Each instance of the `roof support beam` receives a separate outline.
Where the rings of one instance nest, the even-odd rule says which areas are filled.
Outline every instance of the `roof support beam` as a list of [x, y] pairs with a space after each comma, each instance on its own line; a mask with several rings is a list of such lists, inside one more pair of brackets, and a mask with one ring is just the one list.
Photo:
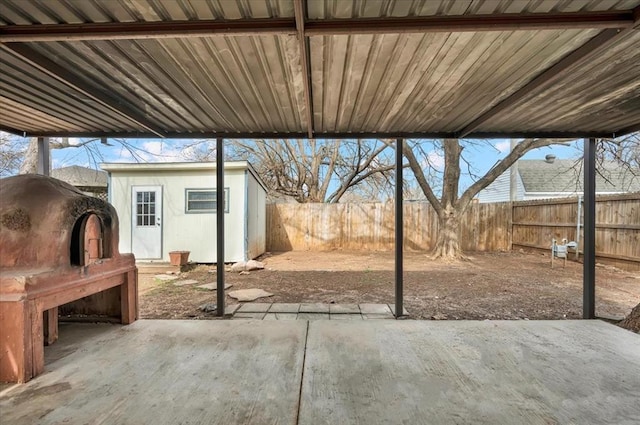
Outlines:
[[27, 137], [27, 133], [23, 131], [10, 127], [2, 125], [0, 125], [0, 131], [16, 135], [17, 136], [23, 137]]
[[[638, 9], [618, 11], [555, 13], [499, 14], [407, 17], [391, 18], [315, 20], [304, 22], [304, 36], [400, 33], [505, 31], [553, 29], [586, 29], [629, 28], [637, 22]], [[296, 19], [259, 19], [223, 21], [217, 20], [144, 22], [127, 22], [72, 24], [18, 25], [0, 26], [0, 42], [76, 41], [85, 40], [150, 39], [221, 36], [274, 35], [291, 35], [300, 34], [298, 14], [307, 10], [303, 7], [301, 12], [295, 0]]]
[[616, 134], [614, 137], [624, 136], [625, 135], [637, 132], [640, 132], [640, 121], [636, 124], [628, 127], [619, 131], [619, 134]]
[[624, 11], [586, 12], [558, 13], [544, 14], [540, 13], [514, 14], [433, 16], [415, 17], [359, 19], [322, 20], [307, 22], [306, 35], [311, 36], [319, 35], [409, 33], [446, 32], [514, 31], [521, 30], [567, 29], [589, 29], [628, 28], [635, 23], [634, 10]]
[[129, 40], [138, 39], [185, 38], [191, 37], [264, 35], [274, 34], [283, 35], [293, 35], [297, 34], [294, 19], [253, 19], [249, 20], [221, 21], [217, 20], [182, 21], [140, 22], [120, 22], [76, 24], [13, 25], [0, 27], [0, 42], [72, 41], [109, 40], [125, 39]]
[[[468, 137], [483, 124], [504, 111], [512, 107], [518, 102], [534, 91], [547, 88], [562, 78], [572, 70], [584, 63], [599, 55], [629, 33], [640, 28], [640, 5], [628, 12], [632, 21], [625, 30], [617, 29], [606, 29], [580, 47], [540, 74], [524, 86], [508, 97], [500, 102], [468, 124], [455, 134], [457, 138]], [[637, 130], [631, 129], [623, 129], [613, 136], [614, 138]], [[600, 137], [592, 135], [584, 137]]]
[[79, 79], [65, 68], [37, 52], [27, 45], [22, 43], [9, 43], [5, 44], [0, 44], [0, 48], [9, 52], [72, 89], [121, 116], [130, 122], [144, 129], [154, 135], [153, 137], [165, 137], [163, 130], [155, 126], [139, 113], [120, 103], [115, 99], [101, 92], [96, 91], [93, 87]]
[[[227, 139], [304, 139], [309, 137], [307, 132], [273, 132], [267, 133], [259, 132], [166, 132], [163, 137], [168, 138], [195, 139], [207, 138], [214, 139], [220, 137]], [[431, 139], [456, 138], [456, 134], [452, 133], [424, 132], [314, 132], [314, 138], [323, 139], [337, 138], [344, 139], [394, 139], [399, 137], [405, 139]], [[613, 138], [621, 136], [627, 133], [616, 133], [581, 131], [574, 132], [537, 132], [483, 133], [477, 132], [469, 134], [469, 138], [486, 139], [525, 138], [541, 138], [578, 139], [587, 137], [606, 138]], [[60, 132], [42, 133], [38, 132], [26, 133], [19, 132], [26, 137], [62, 137], [99, 138], [103, 137], [127, 139], [141, 139], [158, 138], [155, 134], [146, 132]]]
[[304, 93], [307, 119], [308, 124], [307, 128], [308, 138], [311, 139], [314, 137], [313, 106], [311, 81], [310, 68], [309, 43], [305, 33], [306, 6], [303, 0], [294, 0], [295, 21], [299, 43], [301, 68], [303, 76]]
[[569, 72], [576, 67], [596, 56], [609, 47], [617, 40], [622, 32], [616, 29], [608, 29], [603, 31], [581, 46], [541, 73], [518, 90], [492, 107], [459, 130], [456, 135], [456, 138], [462, 138], [469, 137], [480, 127], [485, 123], [505, 111], [511, 108], [534, 91], [539, 90], [544, 90], [563, 78]]

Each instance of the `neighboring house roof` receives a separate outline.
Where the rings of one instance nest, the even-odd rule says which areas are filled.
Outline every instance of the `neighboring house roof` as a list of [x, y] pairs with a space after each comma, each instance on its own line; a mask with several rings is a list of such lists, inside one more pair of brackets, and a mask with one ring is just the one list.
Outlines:
[[58, 179], [77, 187], [96, 187], [105, 188], [107, 187], [108, 175], [106, 172], [79, 166], [71, 166], [51, 170], [51, 177]]
[[[541, 192], [547, 193], [562, 192], [574, 193], [583, 191], [583, 172], [582, 161], [570, 160], [556, 160], [550, 163], [543, 160], [519, 160], [518, 165], [518, 171], [525, 189], [526, 193]], [[640, 191], [640, 172], [635, 174], [625, 167], [613, 162], [604, 162], [597, 165], [596, 192], [631, 192]]]
[[[575, 196], [583, 192], [583, 185], [582, 160], [556, 160], [552, 163], [541, 160], [518, 160], [518, 171], [516, 191], [516, 200], [540, 199], [558, 197]], [[596, 192], [602, 194], [634, 192], [640, 191], [640, 170], [634, 173], [627, 167], [621, 166], [613, 162], [597, 163], [596, 186]], [[477, 198], [481, 203], [496, 202], [506, 202], [510, 200], [510, 171], [508, 170], [488, 186], [479, 192]]]

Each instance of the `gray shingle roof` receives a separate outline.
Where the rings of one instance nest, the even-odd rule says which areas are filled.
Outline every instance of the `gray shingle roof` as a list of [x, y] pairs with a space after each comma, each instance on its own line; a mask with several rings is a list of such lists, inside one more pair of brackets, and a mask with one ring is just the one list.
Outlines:
[[98, 187], [107, 188], [107, 178], [108, 174], [105, 172], [78, 166], [70, 166], [51, 170], [51, 176], [55, 178], [66, 182], [77, 187]]
[[[548, 163], [544, 160], [519, 160], [518, 165], [518, 170], [525, 188], [526, 192], [582, 192], [583, 180], [583, 169], [581, 160], [556, 160], [552, 163]], [[596, 184], [596, 192], [631, 192], [640, 191], [640, 170], [633, 172], [629, 169], [613, 162], [605, 162], [597, 165]]]

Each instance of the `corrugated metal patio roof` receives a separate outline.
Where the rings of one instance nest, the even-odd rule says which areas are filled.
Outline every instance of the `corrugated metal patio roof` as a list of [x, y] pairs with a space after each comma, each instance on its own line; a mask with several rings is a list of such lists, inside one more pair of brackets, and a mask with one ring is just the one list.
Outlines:
[[640, 130], [640, 0], [548, 0], [542, 1], [450, 0], [246, 0], [237, 2], [222, 0], [83, 0], [4, 0], [0, 6], [0, 129], [34, 136], [151, 137], [507, 137], [526, 136], [609, 137]]

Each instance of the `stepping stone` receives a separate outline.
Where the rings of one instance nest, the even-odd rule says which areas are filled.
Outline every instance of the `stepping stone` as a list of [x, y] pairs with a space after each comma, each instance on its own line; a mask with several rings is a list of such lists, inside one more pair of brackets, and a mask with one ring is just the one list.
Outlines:
[[177, 286], [181, 286], [197, 284], [199, 282], [196, 280], [191, 279], [187, 279], [185, 280], [181, 280], [173, 282], [173, 285]]
[[238, 310], [238, 313], [266, 313], [269, 309], [271, 307], [271, 303], [247, 303], [242, 305]]
[[329, 304], [317, 303], [304, 303], [300, 305], [299, 313], [327, 313], [327, 315], [330, 311], [329, 308]]
[[[217, 283], [215, 282], [211, 283], [208, 283], [196, 286], [198, 288], [200, 288], [215, 291], [217, 290]], [[233, 286], [233, 284], [227, 283], [226, 282], [224, 286], [225, 290]]]
[[[389, 307], [392, 313], [395, 317], [395, 304], [388, 304]], [[409, 314], [405, 307], [403, 305], [403, 316], [408, 316]]]
[[363, 318], [361, 314], [331, 314], [330, 316], [330, 320], [363, 320]]
[[300, 313], [296, 316], [298, 320], [328, 320], [330, 319], [330, 315], [328, 313], [324, 314], [325, 313]]
[[329, 309], [330, 314], [360, 314], [360, 307], [356, 304], [330, 304]]
[[233, 315], [233, 319], [246, 319], [263, 320], [266, 314], [267, 313], [261, 312], [263, 313], [253, 312], [238, 312]]
[[362, 314], [388, 314], [393, 315], [392, 311], [387, 304], [359, 304], [360, 309]]
[[275, 303], [271, 305], [269, 312], [270, 313], [298, 313], [300, 308], [300, 304], [294, 303]]
[[265, 291], [261, 289], [257, 289], [247, 289], [232, 291], [228, 293], [229, 296], [236, 299], [241, 302], [245, 301], [253, 301], [259, 298], [261, 298], [273, 296], [273, 294]]
[[178, 276], [174, 275], [160, 274], [159, 275], [155, 275], [154, 278], [163, 281], [170, 281], [178, 279]]

